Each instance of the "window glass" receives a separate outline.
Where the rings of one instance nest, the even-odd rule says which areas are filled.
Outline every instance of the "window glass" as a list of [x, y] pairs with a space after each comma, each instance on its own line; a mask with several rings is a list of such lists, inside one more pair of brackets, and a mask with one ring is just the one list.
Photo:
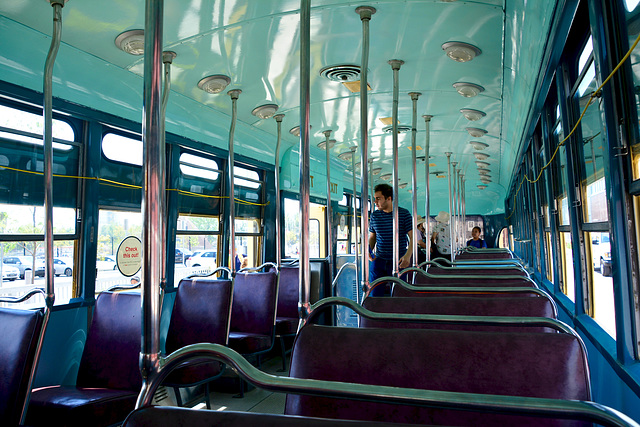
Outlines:
[[508, 228], [504, 227], [500, 232], [498, 239], [498, 247], [501, 248], [509, 248], [509, 232]]
[[590, 58], [593, 51], [592, 40], [592, 36], [590, 36], [587, 42], [583, 51], [580, 56], [578, 66], [578, 74], [581, 74], [584, 69], [585, 66]]
[[[260, 188], [259, 176], [258, 172], [253, 171], [236, 166], [234, 168], [234, 185], [255, 189]], [[259, 181], [255, 182], [251, 180]]]
[[348, 197], [346, 193], [343, 193], [343, 195], [342, 199], [337, 203], [341, 206], [348, 206]]
[[[300, 208], [299, 201], [291, 199], [285, 198], [284, 203], [285, 231], [285, 245], [284, 256], [288, 258], [299, 258], [300, 250]], [[324, 225], [324, 206], [310, 202], [309, 242], [309, 256], [313, 258], [321, 257], [321, 242], [325, 240], [320, 238], [324, 235], [321, 225]]]
[[142, 216], [141, 212], [126, 211], [116, 211], [101, 209], [99, 213], [98, 236], [98, 243], [96, 265], [97, 276], [96, 279], [96, 292], [100, 292], [116, 285], [124, 285], [130, 283], [130, 278], [121, 274], [116, 265], [116, 259], [115, 255], [118, 248], [123, 239], [129, 236], [134, 236], [142, 239]]
[[551, 234], [548, 230], [545, 234], [547, 250], [546, 252], [547, 262], [547, 278], [550, 282], [554, 283], [554, 274], [553, 276], [554, 269], [554, 265], [553, 248], [551, 244]]
[[187, 153], [183, 153], [180, 157], [180, 169], [183, 174], [189, 176], [196, 177], [216, 181], [220, 175], [220, 171], [218, 169], [218, 164], [213, 160]]
[[591, 232], [586, 234], [585, 239], [591, 255], [591, 261], [589, 265], [591, 272], [592, 281], [590, 289], [593, 294], [593, 300], [594, 306], [592, 316], [601, 327], [615, 339], [616, 335], [615, 326], [615, 312], [611, 256], [611, 247], [608, 232]]
[[573, 257], [573, 252], [570, 232], [562, 232], [560, 233], [563, 270], [563, 278], [564, 283], [562, 291], [571, 301], [575, 302], [575, 285], [574, 280]]
[[219, 225], [219, 218], [212, 216], [179, 215], [177, 223], [177, 230], [175, 250], [175, 255], [174, 286], [178, 286], [180, 280], [192, 274], [207, 274], [214, 270], [218, 266], [217, 262]]
[[[0, 106], [0, 138], [4, 138], [36, 145], [43, 146], [44, 118], [42, 114], [36, 114], [1, 105]], [[66, 122], [57, 119], [53, 119], [52, 126], [52, 138], [71, 142], [75, 140], [75, 134], [72, 127]], [[71, 150], [71, 146], [54, 142], [52, 148], [66, 150]]]
[[[640, 11], [637, 7], [639, 0], [625, 0], [626, 12], [626, 20], [629, 39], [628, 44], [629, 48], [634, 42], [640, 32]], [[629, 89], [629, 93], [633, 93], [637, 111], [640, 117], [640, 49], [635, 48], [632, 52], [629, 61], [631, 65], [633, 80], [633, 87]], [[636, 141], [632, 148], [632, 162], [633, 180], [640, 179], [640, 143]]]
[[143, 154], [143, 145], [141, 139], [135, 139], [112, 133], [108, 133], [104, 135], [102, 142], [102, 151], [105, 157], [110, 160], [133, 165], [142, 166]]
[[626, 10], [630, 12], [634, 11], [640, 1], [640, 0], [625, 0], [625, 4]]

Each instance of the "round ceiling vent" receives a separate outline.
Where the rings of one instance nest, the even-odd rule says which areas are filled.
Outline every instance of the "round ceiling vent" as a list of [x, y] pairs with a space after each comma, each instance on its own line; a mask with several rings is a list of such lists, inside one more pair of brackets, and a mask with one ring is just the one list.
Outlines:
[[[398, 124], [397, 127], [397, 131], [399, 134], [408, 132], [412, 130], [411, 126], [407, 125]], [[389, 125], [382, 128], [383, 132], [388, 133], [392, 133], [393, 131], [393, 125]]]
[[348, 64], [343, 64], [339, 65], [327, 66], [320, 70], [320, 75], [332, 81], [343, 82], [347, 82], [356, 81], [360, 80], [360, 66], [356, 65]]

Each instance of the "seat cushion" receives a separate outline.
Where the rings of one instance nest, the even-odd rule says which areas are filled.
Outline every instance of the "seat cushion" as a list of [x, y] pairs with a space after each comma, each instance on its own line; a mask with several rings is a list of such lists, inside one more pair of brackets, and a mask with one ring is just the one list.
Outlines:
[[275, 331], [276, 335], [281, 335], [279, 336], [288, 335], [295, 335], [297, 332], [299, 322], [299, 318], [280, 317], [276, 317], [276, 327]]
[[56, 426], [86, 426], [90, 419], [91, 427], [108, 426], [123, 421], [134, 408], [138, 393], [126, 390], [121, 390], [98, 388], [82, 388], [63, 386], [52, 386], [36, 389], [32, 392], [27, 417], [27, 424], [35, 426], [39, 425]]
[[229, 341], [228, 346], [239, 353], [244, 354], [250, 354], [267, 351], [272, 347], [272, 337], [270, 336], [241, 332], [231, 332], [229, 335]]

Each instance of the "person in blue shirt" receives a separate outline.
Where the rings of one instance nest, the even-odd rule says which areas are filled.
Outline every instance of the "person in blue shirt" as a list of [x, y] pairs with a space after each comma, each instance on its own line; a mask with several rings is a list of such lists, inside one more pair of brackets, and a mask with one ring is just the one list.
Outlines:
[[[399, 237], [393, 236], [393, 188], [387, 184], [378, 184], [374, 189], [374, 202], [377, 208], [372, 214], [369, 226], [369, 256], [370, 264], [369, 281], [371, 282], [380, 277], [392, 276], [394, 264], [396, 262], [400, 269], [410, 266], [412, 253], [413, 225], [412, 217], [407, 209], [398, 206], [399, 230]], [[384, 296], [387, 286], [378, 286], [371, 291], [371, 296]], [[393, 241], [398, 238], [400, 258], [396, 261], [393, 260]]]
[[476, 248], [487, 248], [487, 246], [486, 242], [482, 239], [480, 239], [481, 229], [481, 228], [477, 226], [472, 229], [472, 239], [468, 240], [467, 242], [467, 246], [472, 246]]

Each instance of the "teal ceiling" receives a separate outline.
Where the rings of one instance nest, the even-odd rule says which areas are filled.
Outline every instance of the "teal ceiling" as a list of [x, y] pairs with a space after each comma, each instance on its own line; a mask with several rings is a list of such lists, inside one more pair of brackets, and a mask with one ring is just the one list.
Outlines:
[[[354, 8], [367, 4], [378, 9], [370, 22], [371, 40], [368, 82], [372, 89], [369, 96], [370, 154], [383, 174], [391, 171], [392, 138], [378, 119], [392, 116], [392, 72], [387, 60], [400, 59], [406, 61], [399, 73], [400, 86], [399, 123], [411, 125], [412, 107], [408, 92], [419, 92], [417, 144], [424, 147], [425, 127], [422, 114], [432, 115], [430, 139], [433, 170], [447, 171], [445, 152], [452, 151], [466, 177], [467, 213], [502, 213], [505, 187], [509, 184], [540, 68], [549, 31], [556, 6], [556, 0], [415, 1], [389, 0], [375, 1], [313, 0], [311, 16], [311, 81], [312, 169], [324, 175], [325, 153], [315, 145], [325, 138], [320, 132], [330, 128], [337, 142], [332, 151], [332, 179], [348, 189], [353, 185], [344, 170], [351, 164], [337, 159], [337, 155], [360, 143], [359, 97], [340, 84], [321, 77], [319, 71], [326, 66], [340, 64], [361, 64], [361, 22]], [[297, 144], [297, 138], [285, 131], [299, 124], [299, 0], [165, 0], [164, 49], [178, 53], [172, 67], [172, 85], [166, 130], [221, 148], [227, 148], [231, 101], [226, 94], [211, 95], [197, 88], [198, 81], [209, 74], [227, 74], [233, 83], [226, 89], [239, 88], [243, 91], [238, 102], [239, 122], [235, 139], [237, 153], [274, 164], [276, 121], [258, 119], [250, 113], [254, 107], [266, 103], [277, 103], [284, 114], [285, 146], [281, 153]], [[70, 0], [63, 9], [63, 40], [54, 71], [54, 96], [140, 122], [142, 103], [142, 58], [129, 55], [116, 48], [114, 40], [122, 31], [144, 27], [144, 0], [115, 0], [108, 2]], [[0, 2], [0, 75], [3, 80], [41, 91], [41, 78], [51, 34], [51, 7], [42, 0]], [[477, 140], [487, 143], [492, 182], [486, 190], [478, 190], [479, 177], [467, 127], [487, 129], [487, 135]], [[457, 63], [446, 57], [440, 45], [448, 41], [462, 41], [478, 46], [483, 52], [471, 62]], [[400, 181], [411, 183], [411, 134], [400, 134]], [[432, 213], [447, 209], [447, 179], [431, 179]], [[486, 90], [474, 98], [460, 97], [451, 84], [462, 81], [482, 85]], [[487, 116], [471, 123], [460, 114], [462, 108], [482, 110]], [[424, 162], [418, 160], [419, 194], [424, 195]], [[410, 185], [399, 193], [402, 204], [408, 205]]]

